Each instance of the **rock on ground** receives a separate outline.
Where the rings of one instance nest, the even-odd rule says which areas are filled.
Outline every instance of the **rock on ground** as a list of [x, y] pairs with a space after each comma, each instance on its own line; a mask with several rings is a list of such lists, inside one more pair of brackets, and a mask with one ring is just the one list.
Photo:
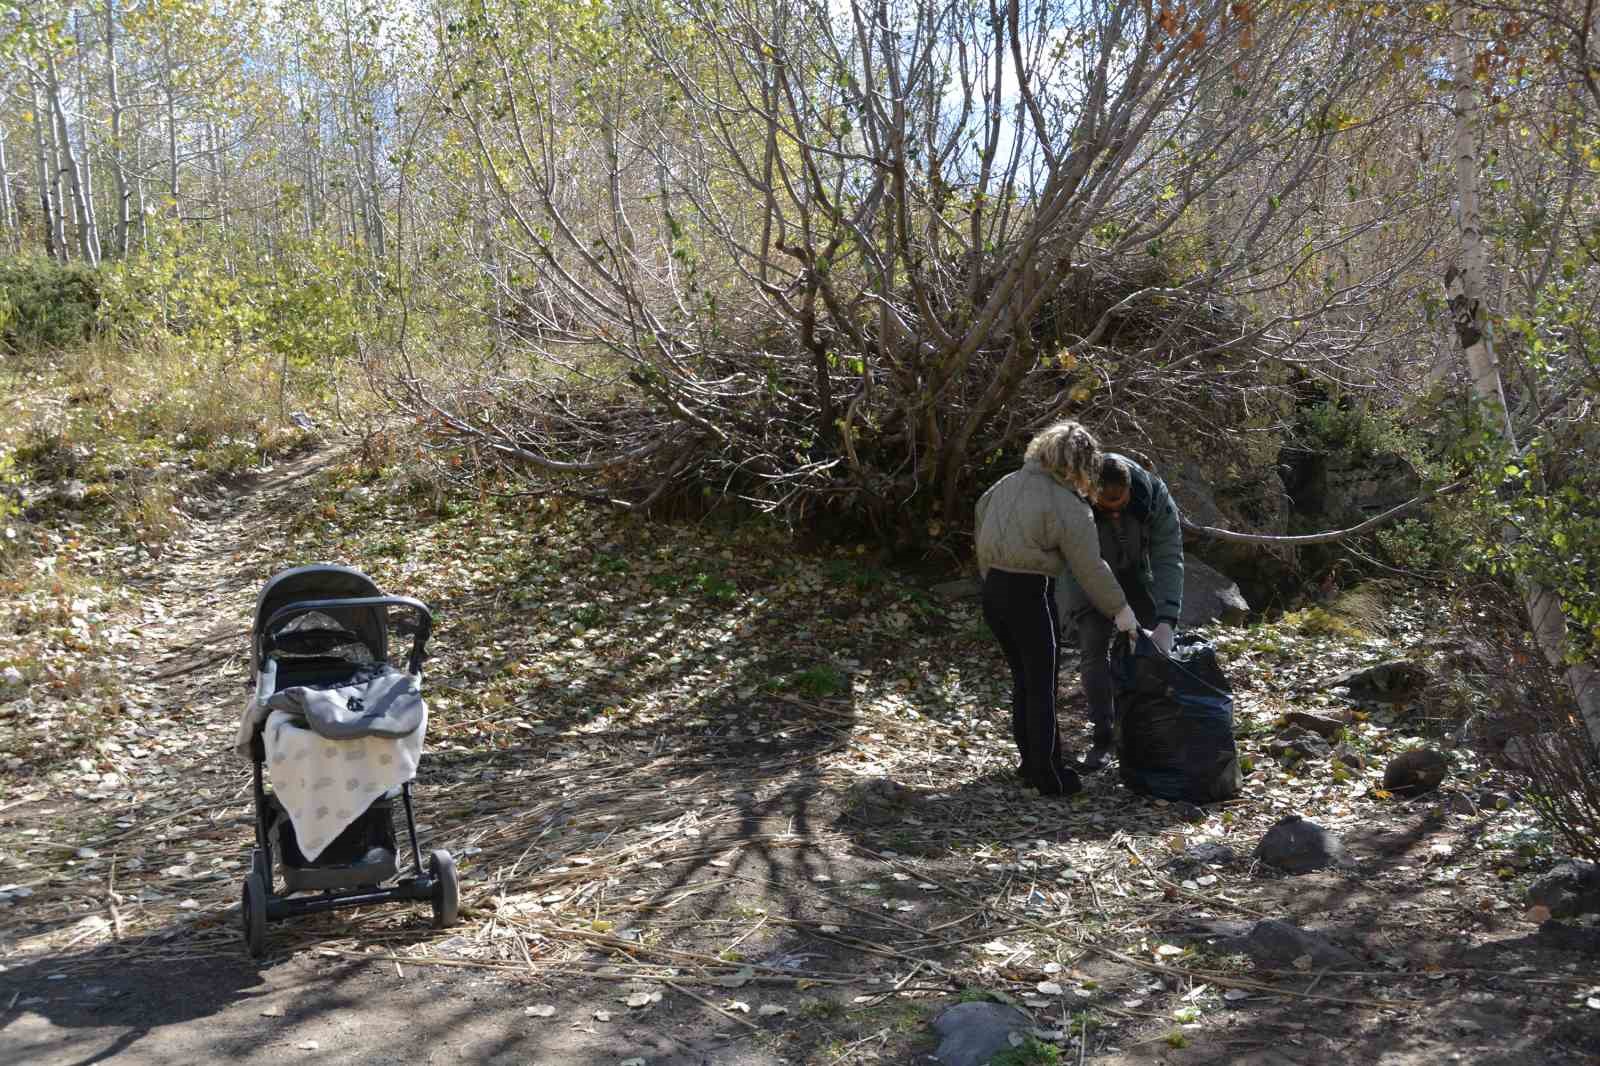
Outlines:
[[1288, 815], [1270, 828], [1254, 851], [1254, 857], [1259, 861], [1292, 874], [1302, 873], [1349, 863], [1349, 858], [1342, 840], [1337, 835], [1298, 815]]
[[1552, 918], [1566, 918], [1583, 914], [1600, 913], [1600, 864], [1569, 860], [1555, 867], [1531, 886], [1528, 891], [1527, 900], [1530, 906], [1541, 905], [1548, 908]]
[[968, 1002], [954, 1005], [941, 1013], [933, 1022], [933, 1028], [942, 1039], [935, 1056], [943, 1066], [981, 1066], [997, 1053], [1010, 1047], [1009, 1039], [1012, 1033], [1026, 1033], [1033, 1024], [1029, 1018], [1014, 1008], [994, 1002]]
[[1449, 761], [1443, 753], [1431, 748], [1421, 748], [1401, 753], [1389, 762], [1384, 771], [1383, 788], [1402, 796], [1417, 796], [1438, 788], [1445, 778], [1449, 769]]
[[1319, 968], [1352, 968], [1360, 964], [1357, 957], [1323, 937], [1287, 922], [1275, 919], [1265, 919], [1258, 922], [1244, 935], [1219, 942], [1218, 947], [1225, 951], [1246, 954], [1260, 966], [1268, 968], [1289, 968], [1309, 956], [1310, 965]]

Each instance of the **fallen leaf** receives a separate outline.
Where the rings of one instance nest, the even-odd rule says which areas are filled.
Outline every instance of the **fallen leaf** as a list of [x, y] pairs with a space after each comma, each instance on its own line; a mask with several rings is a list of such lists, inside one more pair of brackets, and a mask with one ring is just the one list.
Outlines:
[[1312, 956], [1307, 953], [1293, 959], [1291, 964], [1296, 970], [1307, 971], [1311, 969], [1313, 964]]
[[593, 1011], [593, 1016], [596, 1021], [605, 1022], [610, 1021], [612, 1016], [610, 1012], [606, 1010], [601, 1009]]
[[296, 1045], [296, 1049], [307, 1051], [314, 1051], [320, 1048], [319, 1042], [315, 1040], [305, 1040]]
[[1062, 985], [1053, 981], [1042, 981], [1036, 986], [1038, 992], [1044, 995], [1049, 996], [1061, 995], [1064, 991]]
[[553, 1017], [556, 1013], [556, 1006], [545, 1004], [527, 1006], [524, 1013], [528, 1016], [543, 1018]]
[[725, 1005], [726, 1009], [737, 1011], [744, 1013], [749, 1013], [751, 1008], [747, 1002], [740, 1000], [729, 1000]]
[[758, 1015], [765, 1017], [784, 1015], [788, 1013], [788, 1008], [777, 1004], [762, 1004], [757, 1010]]
[[1184, 949], [1175, 945], [1167, 944], [1161, 944], [1155, 950], [1156, 954], [1166, 957], [1180, 956], [1184, 953]]
[[1540, 904], [1529, 908], [1525, 916], [1528, 921], [1536, 923], [1542, 923], [1552, 917], [1552, 913], [1549, 907], [1545, 905]]

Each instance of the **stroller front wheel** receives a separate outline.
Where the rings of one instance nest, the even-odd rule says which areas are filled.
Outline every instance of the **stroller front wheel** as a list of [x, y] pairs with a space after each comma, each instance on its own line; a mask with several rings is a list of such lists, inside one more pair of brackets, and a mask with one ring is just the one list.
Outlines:
[[267, 902], [268, 890], [260, 869], [253, 869], [244, 882], [241, 906], [241, 913], [244, 937], [249, 954], [256, 959], [264, 955], [266, 946]]
[[447, 850], [433, 850], [429, 858], [429, 871], [432, 883], [433, 928], [445, 928], [455, 925], [458, 919], [459, 899], [459, 884], [454, 860]]

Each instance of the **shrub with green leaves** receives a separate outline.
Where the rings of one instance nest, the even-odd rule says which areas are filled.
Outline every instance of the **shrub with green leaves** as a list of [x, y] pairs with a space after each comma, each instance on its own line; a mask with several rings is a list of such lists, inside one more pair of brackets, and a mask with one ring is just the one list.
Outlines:
[[84, 341], [93, 332], [101, 299], [101, 280], [95, 269], [79, 264], [61, 264], [35, 255], [0, 259], [0, 347], [13, 352], [53, 351]]

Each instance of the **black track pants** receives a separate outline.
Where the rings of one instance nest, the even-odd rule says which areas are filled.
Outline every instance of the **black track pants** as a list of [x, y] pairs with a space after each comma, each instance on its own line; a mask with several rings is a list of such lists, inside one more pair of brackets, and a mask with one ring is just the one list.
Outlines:
[[984, 619], [1000, 644], [1012, 673], [1012, 729], [1022, 760], [1024, 778], [1049, 794], [1064, 794], [1079, 790], [1077, 774], [1062, 765], [1056, 718], [1056, 693], [1059, 658], [1057, 609], [1054, 578], [991, 568], [984, 580], [982, 598]]

